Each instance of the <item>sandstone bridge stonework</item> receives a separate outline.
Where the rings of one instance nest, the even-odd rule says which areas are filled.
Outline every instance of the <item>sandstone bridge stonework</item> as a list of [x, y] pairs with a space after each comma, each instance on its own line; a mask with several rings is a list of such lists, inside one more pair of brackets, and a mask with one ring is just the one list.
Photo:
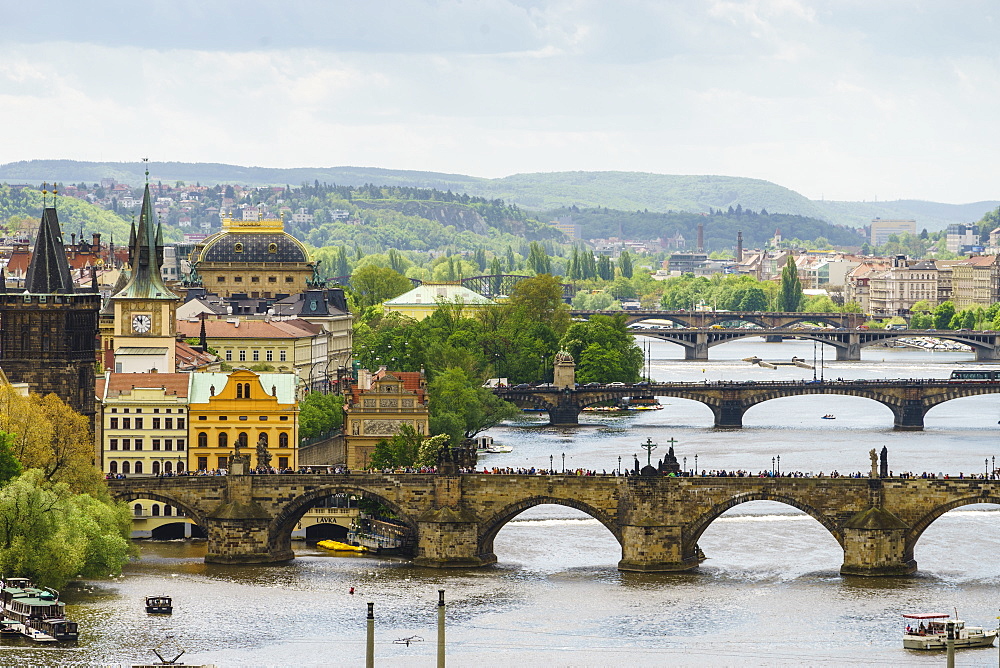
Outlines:
[[207, 561], [217, 563], [271, 563], [293, 559], [290, 536], [297, 521], [318, 499], [338, 493], [353, 494], [385, 503], [409, 529], [409, 549], [417, 565], [436, 568], [479, 567], [494, 563], [493, 541], [500, 529], [522, 511], [540, 504], [556, 504], [579, 509], [601, 522], [621, 544], [621, 571], [682, 571], [696, 568], [701, 557], [697, 542], [712, 522], [727, 510], [745, 502], [764, 500], [781, 502], [807, 512], [829, 531], [845, 551], [841, 573], [868, 576], [903, 575], [915, 572], [914, 547], [927, 526], [948, 510], [974, 503], [1000, 503], [1000, 481], [966, 479], [834, 478], [599, 477], [573, 476], [384, 474], [292, 475], [138, 478], [109, 481], [110, 492], [119, 500], [153, 499], [181, 508], [205, 531], [208, 541]]

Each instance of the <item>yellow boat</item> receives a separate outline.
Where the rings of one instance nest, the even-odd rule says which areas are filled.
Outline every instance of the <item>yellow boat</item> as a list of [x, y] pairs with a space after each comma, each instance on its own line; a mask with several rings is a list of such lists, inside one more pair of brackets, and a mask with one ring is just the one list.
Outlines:
[[317, 543], [318, 546], [331, 550], [340, 551], [362, 552], [367, 552], [368, 548], [364, 546], [357, 546], [333, 540], [324, 540]]

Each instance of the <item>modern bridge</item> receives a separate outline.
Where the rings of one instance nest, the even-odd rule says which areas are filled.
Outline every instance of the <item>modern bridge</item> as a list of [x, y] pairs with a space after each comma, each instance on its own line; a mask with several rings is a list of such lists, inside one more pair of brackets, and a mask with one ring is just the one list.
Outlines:
[[294, 558], [289, 537], [298, 520], [318, 499], [337, 494], [356, 495], [383, 503], [408, 528], [409, 546], [417, 566], [441, 568], [486, 566], [495, 562], [494, 539], [500, 530], [521, 512], [540, 504], [556, 504], [578, 509], [598, 520], [621, 545], [620, 570], [645, 572], [684, 571], [696, 568], [703, 557], [697, 543], [704, 531], [727, 510], [748, 501], [777, 501], [804, 511], [827, 529], [844, 550], [842, 574], [873, 576], [905, 575], [915, 571], [914, 548], [924, 531], [945, 512], [972, 503], [1000, 503], [1000, 481], [975, 479], [682, 477], [645, 476], [376, 474], [357, 473], [342, 475], [298, 474], [274, 475], [149, 477], [108, 481], [110, 492], [118, 500], [154, 499], [181, 509], [206, 532], [208, 544], [206, 562], [229, 564], [282, 562]]
[[837, 361], [860, 361], [862, 348], [905, 338], [929, 337], [957, 342], [971, 347], [975, 352], [977, 361], [987, 361], [1000, 360], [1000, 332], [994, 331], [867, 330], [848, 329], [796, 328], [783, 326], [769, 329], [753, 328], [731, 328], [725, 329], [703, 328], [671, 328], [629, 327], [631, 333], [671, 342], [683, 347], [686, 360], [709, 360], [709, 348], [737, 340], [752, 337], [771, 337], [796, 338], [817, 341], [835, 348]]
[[536, 386], [522, 385], [493, 388], [495, 394], [523, 408], [533, 408], [547, 411], [552, 425], [578, 425], [580, 412], [587, 406], [620, 400], [627, 397], [673, 397], [700, 401], [713, 411], [716, 428], [742, 428], [744, 413], [752, 407], [769, 400], [802, 395], [831, 394], [862, 397], [882, 403], [893, 412], [895, 430], [922, 431], [926, 413], [934, 406], [958, 398], [1000, 393], [1000, 381], [951, 381], [943, 379], [903, 379], [899, 380], [852, 380], [709, 382], [642, 383], [632, 384], [596, 384], [559, 388], [550, 384]]

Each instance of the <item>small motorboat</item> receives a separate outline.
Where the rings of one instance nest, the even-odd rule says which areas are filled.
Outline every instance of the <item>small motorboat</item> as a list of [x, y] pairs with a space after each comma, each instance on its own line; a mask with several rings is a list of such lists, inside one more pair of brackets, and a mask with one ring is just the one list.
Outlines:
[[833, 415], [831, 414], [827, 414], [821, 417], [823, 418], [820, 419], [830, 420], [835, 419], [837, 418]]
[[324, 540], [318, 542], [317, 545], [326, 549], [337, 551], [346, 551], [362, 553], [366, 552], [370, 549], [364, 546], [350, 544], [332, 540]]
[[481, 454], [487, 454], [508, 453], [512, 452], [512, 447], [504, 445], [495, 444], [493, 438], [489, 436], [481, 435], [476, 438], [475, 441], [476, 451]]
[[916, 613], [903, 615], [905, 625], [903, 637], [903, 645], [905, 649], [924, 650], [947, 650], [947, 628], [950, 622], [954, 624], [954, 645], [956, 649], [992, 646], [997, 636], [997, 630], [966, 626], [965, 622], [942, 613]]
[[145, 599], [145, 608], [147, 613], [152, 614], [172, 614], [172, 598], [168, 596], [147, 596]]

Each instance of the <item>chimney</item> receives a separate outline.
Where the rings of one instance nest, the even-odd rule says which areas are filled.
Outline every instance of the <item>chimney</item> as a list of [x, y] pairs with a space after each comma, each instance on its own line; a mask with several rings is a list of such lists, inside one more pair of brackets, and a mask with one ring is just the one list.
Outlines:
[[738, 231], [737, 237], [736, 260], [737, 263], [742, 263], [743, 259], [743, 238], [742, 231]]
[[704, 228], [703, 224], [699, 222], [697, 228], [697, 252], [702, 253], [704, 252]]

